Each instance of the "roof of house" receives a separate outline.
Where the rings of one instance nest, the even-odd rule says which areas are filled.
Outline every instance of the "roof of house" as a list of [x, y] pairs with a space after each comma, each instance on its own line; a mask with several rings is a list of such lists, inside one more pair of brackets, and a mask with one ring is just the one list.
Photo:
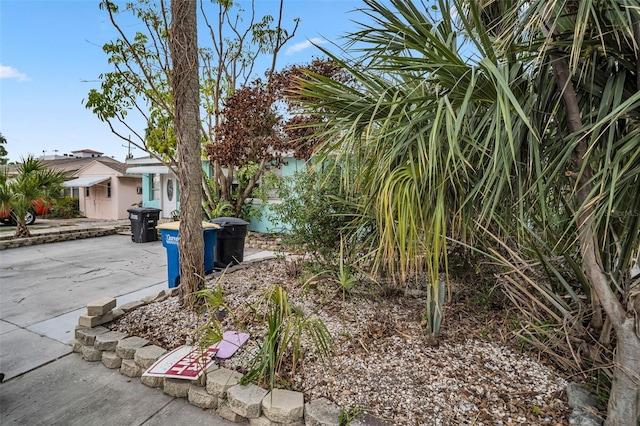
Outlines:
[[100, 158], [96, 159], [95, 160], [100, 162], [115, 170], [120, 173], [125, 174], [128, 167], [128, 165], [120, 162], [103, 162]]
[[124, 174], [126, 167], [119, 167], [126, 165], [116, 160], [108, 157], [87, 157], [85, 158], [69, 157], [68, 158], [51, 160], [43, 160], [43, 163], [49, 168], [63, 171], [70, 175], [73, 174], [83, 167], [95, 161], [98, 161]]
[[75, 150], [70, 152], [75, 153], [82, 153], [95, 154], [99, 154], [101, 155], [105, 153], [89, 149], [83, 149], [81, 150]]

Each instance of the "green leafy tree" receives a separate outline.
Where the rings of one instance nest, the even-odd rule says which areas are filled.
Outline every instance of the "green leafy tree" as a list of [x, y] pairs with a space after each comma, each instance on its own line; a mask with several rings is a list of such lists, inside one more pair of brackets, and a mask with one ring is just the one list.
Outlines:
[[271, 205], [269, 217], [272, 222], [285, 224], [286, 231], [282, 242], [296, 250], [302, 250], [326, 264], [335, 259], [335, 253], [340, 250], [343, 233], [350, 223], [350, 211], [342, 201], [343, 196], [340, 185], [340, 168], [330, 164], [324, 163], [297, 172], [293, 175], [282, 178], [276, 188], [281, 203]]
[[[348, 56], [357, 59], [341, 63], [358, 81], [356, 88], [310, 74], [299, 94], [309, 100], [310, 112], [322, 105], [330, 122], [326, 132], [339, 142], [326, 145], [325, 152], [338, 153], [359, 172], [343, 179], [362, 202], [362, 220], [368, 224], [373, 211], [378, 265], [403, 277], [425, 269], [433, 290], [432, 300], [438, 300], [439, 272], [446, 269], [447, 241], [451, 238], [469, 243], [493, 235], [518, 254], [527, 235], [537, 231], [543, 239], [558, 217], [570, 217], [570, 225], [559, 234], [560, 246], [572, 251], [584, 282], [593, 320], [589, 327], [613, 345], [613, 374], [606, 425], [636, 425], [640, 419], [640, 323], [640, 291], [629, 270], [640, 250], [640, 205], [639, 82], [640, 10], [636, 1], [482, 1], [440, 0], [431, 7], [425, 2], [364, 0], [366, 13], [373, 21], [348, 37]], [[556, 303], [545, 309], [561, 318], [569, 313]], [[615, 342], [607, 334], [607, 328], [615, 333]], [[436, 325], [435, 316], [427, 320]]]
[[0, 211], [12, 214], [16, 222], [15, 238], [23, 238], [31, 236], [26, 221], [26, 216], [33, 208], [33, 201], [40, 200], [47, 204], [51, 201], [60, 197], [62, 193], [62, 184], [67, 177], [64, 172], [47, 168], [41, 160], [29, 155], [17, 167], [17, 175], [10, 178], [4, 173], [0, 174]]
[[[158, 5], [147, 0], [128, 3], [122, 8], [110, 1], [102, 1], [101, 8], [107, 11], [112, 24], [119, 34], [119, 38], [104, 45], [104, 49], [114, 70], [101, 75], [101, 87], [90, 91], [84, 105], [107, 123], [113, 133], [175, 169], [179, 168], [173, 104], [171, 53], [168, 44], [169, 25], [172, 16], [162, 0]], [[255, 77], [255, 63], [260, 56], [270, 57], [270, 73], [275, 69], [277, 56], [284, 44], [294, 36], [299, 21], [295, 20], [291, 33], [282, 26], [283, 0], [279, 2], [276, 19], [269, 15], [257, 18], [253, 4], [246, 10], [229, 0], [213, 0], [210, 5], [203, 1], [199, 3], [199, 16], [209, 37], [200, 37], [198, 52], [200, 64], [200, 105], [199, 128], [203, 154], [205, 145], [218, 143], [216, 129], [224, 120], [224, 102]], [[210, 192], [210, 185], [203, 181], [202, 188], [205, 195], [204, 206], [214, 209], [217, 201], [230, 202], [232, 198], [226, 194], [233, 183], [233, 179], [226, 180], [221, 164], [214, 157], [214, 193]], [[130, 35], [120, 22], [131, 18], [142, 23], [144, 29]], [[144, 131], [133, 126], [130, 114], [138, 114], [146, 124]], [[215, 192], [222, 190], [223, 196], [219, 197]]]

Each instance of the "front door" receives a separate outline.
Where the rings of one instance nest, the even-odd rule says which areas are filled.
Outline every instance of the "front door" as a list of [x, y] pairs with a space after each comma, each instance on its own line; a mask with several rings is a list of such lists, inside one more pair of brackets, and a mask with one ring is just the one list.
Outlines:
[[177, 204], [178, 196], [178, 186], [176, 179], [171, 175], [163, 175], [162, 196], [162, 218], [171, 218], [171, 211], [177, 210], [178, 202]]

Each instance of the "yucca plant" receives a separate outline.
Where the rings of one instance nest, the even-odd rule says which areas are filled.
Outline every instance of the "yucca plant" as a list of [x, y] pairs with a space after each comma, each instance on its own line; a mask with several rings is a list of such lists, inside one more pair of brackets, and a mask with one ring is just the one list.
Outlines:
[[345, 241], [341, 236], [340, 243], [340, 248], [336, 262], [334, 258], [329, 264], [324, 264], [314, 263], [313, 267], [319, 266], [321, 270], [307, 278], [305, 282], [305, 286], [318, 283], [322, 283], [329, 286], [330, 299], [340, 292], [343, 298], [353, 291], [358, 282], [358, 278], [356, 274], [356, 269], [355, 261], [345, 251]]
[[[278, 379], [283, 377], [282, 369], [287, 356], [289, 356], [291, 370], [289, 374], [293, 377], [296, 373], [296, 368], [301, 364], [306, 353], [311, 352], [323, 363], [327, 362], [332, 349], [333, 341], [325, 325], [319, 318], [312, 315], [305, 315], [301, 309], [289, 303], [287, 293], [282, 287], [275, 285], [265, 291], [262, 298], [255, 307], [255, 312], [259, 319], [265, 323], [267, 330], [263, 341], [258, 352], [252, 361], [250, 368], [243, 378], [243, 383], [254, 381], [261, 383], [267, 383], [273, 389]], [[303, 345], [304, 339], [310, 347], [306, 349]]]
[[446, 290], [445, 287], [445, 282], [440, 280], [437, 285], [429, 285], [427, 289], [427, 303], [424, 320], [426, 324], [425, 328], [429, 334], [434, 335], [440, 330], [443, 318], [443, 310], [445, 299]]
[[354, 267], [350, 260], [345, 257], [345, 243], [344, 238], [341, 238], [339, 255], [338, 260], [338, 266], [335, 277], [334, 282], [338, 284], [339, 288], [343, 295], [348, 294], [353, 290], [358, 281], [358, 280], [354, 273]]

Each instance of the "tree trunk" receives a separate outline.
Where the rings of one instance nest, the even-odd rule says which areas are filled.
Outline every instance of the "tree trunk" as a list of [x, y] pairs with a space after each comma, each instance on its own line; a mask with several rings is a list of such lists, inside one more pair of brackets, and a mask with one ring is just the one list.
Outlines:
[[258, 169], [250, 179], [248, 183], [246, 188], [239, 194], [234, 207], [235, 213], [238, 218], [246, 200], [250, 195], [264, 171], [266, 164], [266, 160], [263, 158], [258, 168]]
[[[589, 147], [585, 136], [577, 145], [572, 157], [576, 170], [581, 171], [579, 175], [575, 172], [570, 174], [577, 175], [577, 200], [582, 209], [577, 218], [578, 234], [582, 259], [582, 268], [612, 324], [617, 338], [614, 367], [614, 379], [612, 383], [608, 406], [606, 426], [631, 426], [639, 424], [640, 396], [640, 336], [635, 334], [633, 315], [630, 310], [628, 315], [612, 288], [609, 278], [598, 261], [597, 247], [598, 242], [592, 225], [589, 220], [592, 209], [586, 204], [594, 183], [589, 182], [592, 175], [590, 166], [584, 164], [584, 157]], [[573, 133], [581, 131], [583, 127], [577, 97], [571, 80], [567, 61], [564, 57], [552, 56], [552, 65], [558, 86], [566, 109], [568, 128]]]
[[230, 177], [232, 181], [232, 176], [227, 177], [225, 176], [222, 168], [217, 161], [214, 164], [217, 182], [218, 188], [220, 192], [219, 200], [224, 201], [231, 201], [231, 195], [230, 191], [231, 183], [229, 183], [229, 177]]
[[634, 317], [627, 317], [621, 325], [616, 328], [617, 346], [614, 358], [614, 375], [608, 403], [608, 414], [605, 425], [609, 426], [628, 425], [640, 425], [640, 337], [636, 334]]
[[173, 71], [171, 80], [174, 99], [174, 122], [176, 134], [179, 165], [180, 192], [181, 196], [179, 253], [180, 261], [180, 294], [182, 305], [191, 307], [195, 306], [195, 292], [204, 288], [204, 244], [202, 222], [202, 191], [201, 184], [203, 177], [201, 157], [199, 102], [199, 72], [197, 34], [197, 0], [171, 0], [172, 21], [169, 42], [173, 66]]
[[14, 238], [27, 238], [31, 236], [30, 232], [27, 225], [24, 223], [17, 222], [15, 231], [14, 235]]

